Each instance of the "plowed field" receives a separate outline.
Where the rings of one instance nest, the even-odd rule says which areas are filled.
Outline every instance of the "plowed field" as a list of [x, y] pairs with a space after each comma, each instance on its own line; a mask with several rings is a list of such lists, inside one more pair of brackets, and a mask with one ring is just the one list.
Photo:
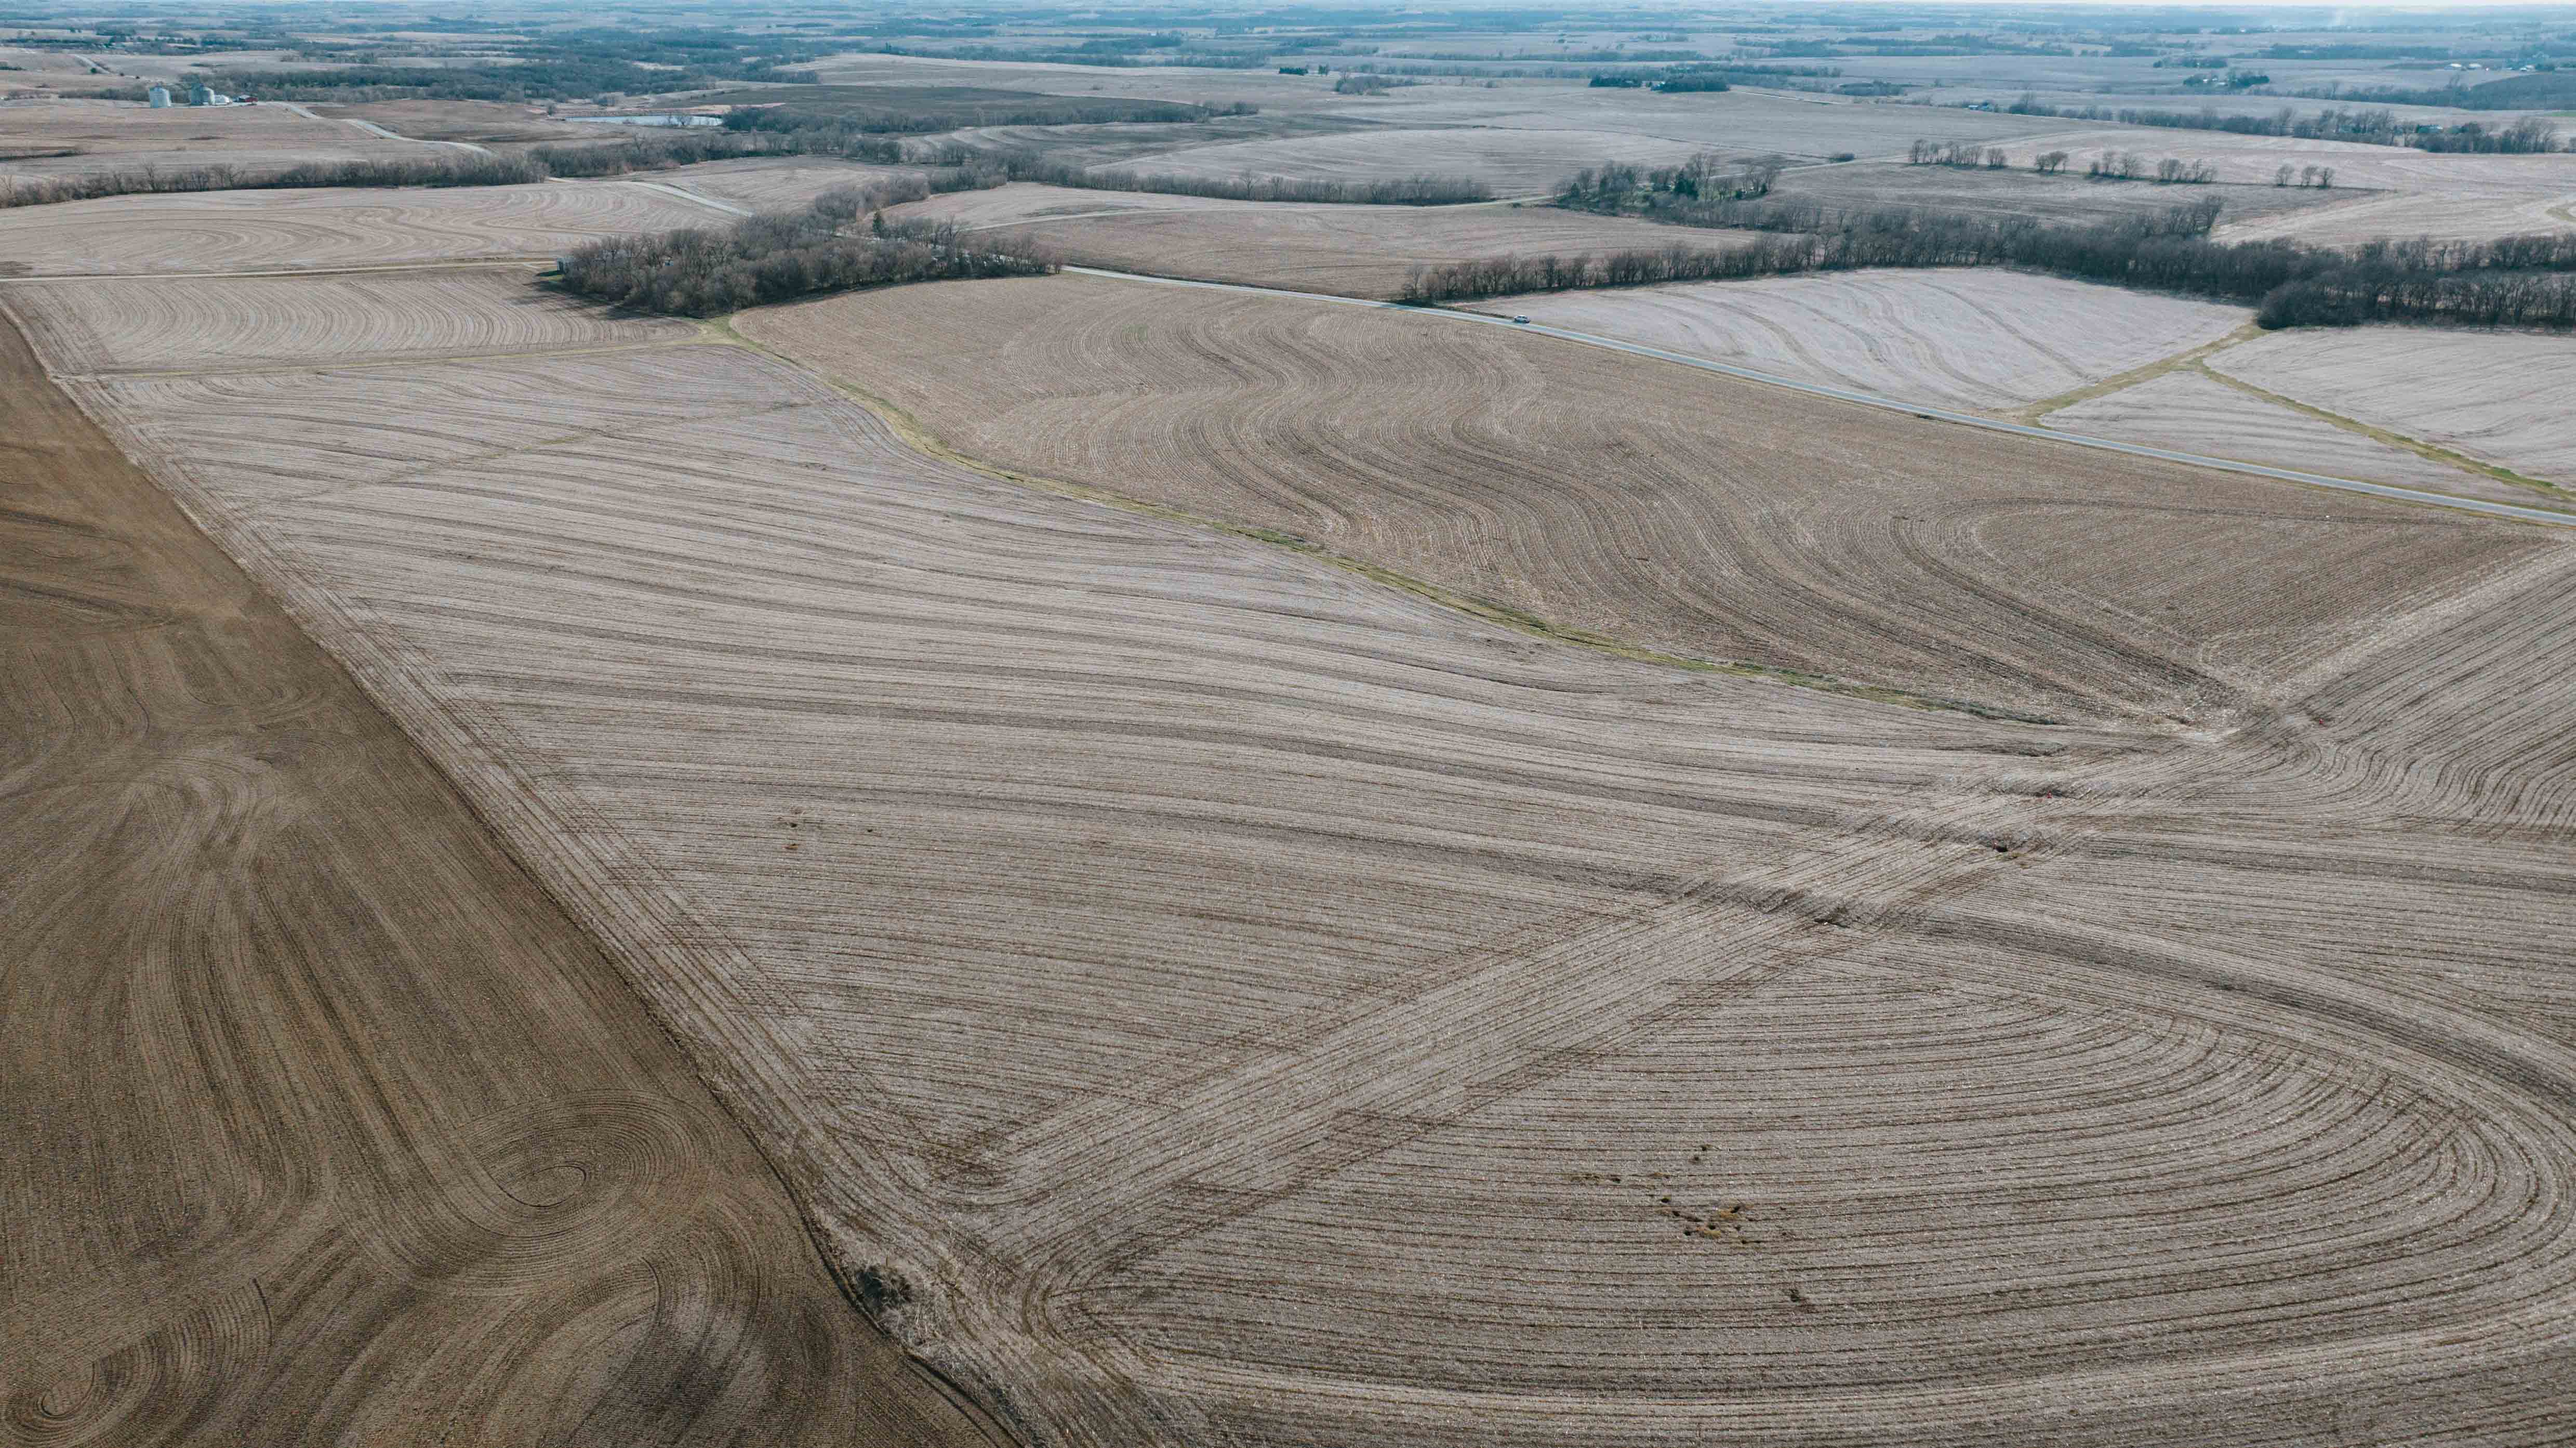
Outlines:
[[901, 208], [903, 216], [955, 220], [981, 234], [1032, 247], [1068, 263], [1385, 299], [1397, 295], [1415, 266], [1497, 257], [1594, 254], [1627, 249], [1727, 249], [1754, 238], [1749, 233], [1668, 227], [1629, 219], [1587, 216], [1547, 208], [1316, 206], [1229, 202], [1174, 196], [1145, 197], [1054, 187], [1013, 185], [990, 192], [958, 193]]
[[746, 316], [743, 330], [901, 407], [968, 455], [1302, 538], [1572, 628], [1699, 657], [1786, 667], [2055, 716], [2224, 710], [2244, 704], [2284, 667], [2373, 627], [2374, 618], [2547, 544], [2542, 538], [2398, 507], [1884, 415], [1562, 342], [1404, 312], [1064, 276], [856, 295]]
[[140, 103], [81, 100], [45, 100], [0, 107], [0, 193], [6, 192], [11, 179], [143, 170], [184, 171], [221, 164], [251, 173], [276, 172], [307, 162], [416, 158], [422, 148], [404, 141], [387, 141], [343, 124], [305, 117], [278, 106], [152, 109]]
[[0, 210], [0, 275], [74, 275], [316, 269], [502, 257], [546, 257], [595, 237], [707, 224], [715, 215], [704, 207], [639, 186], [610, 182], [442, 189], [265, 190], [136, 196]]
[[2146, 443], [2208, 455], [2401, 486], [2523, 503], [2536, 501], [2531, 491], [2412, 453], [2242, 391], [2207, 375], [2183, 370], [2049, 413], [2043, 420], [2051, 426], [2102, 437]]
[[1479, 311], [1529, 315], [1539, 322], [1890, 397], [1967, 408], [2003, 408], [2058, 395], [2225, 336], [2250, 318], [2242, 308], [2125, 289], [1994, 270], [1864, 272], [1506, 298], [1478, 306]]
[[9, 1106], [0, 1119], [0, 1442], [15, 1445], [849, 1442], [981, 1442], [981, 1434], [834, 1290], [777, 1179], [614, 968], [387, 715], [45, 379], [13, 328], [0, 324], [0, 880], [0, 1074]]
[[2566, 403], [2576, 392], [2576, 338], [2550, 334], [2384, 327], [2330, 332], [2304, 331], [2275, 334], [2226, 352], [2210, 364], [2228, 374], [2305, 403], [2453, 449], [2535, 478], [2576, 488], [2576, 413]]
[[624, 345], [691, 335], [686, 323], [612, 314], [536, 287], [533, 273], [515, 267], [293, 277], [147, 278], [50, 282], [9, 288], [4, 303], [24, 320], [56, 367], [69, 372], [134, 371], [547, 350]]
[[[1994, 620], [2062, 619], [2049, 648], [2188, 710], [2226, 627], [2264, 638], [2262, 684], [2188, 727], [2102, 732], [1905, 709], [1536, 641], [1241, 535], [1050, 496], [929, 460], [782, 363], [719, 348], [84, 384], [121, 433], [389, 700], [547, 881], [609, 943], [804, 1191], [843, 1266], [909, 1292], [890, 1320], [937, 1362], [1047, 1443], [1300, 1445], [2551, 1441], [2576, 1367], [2576, 1020], [2549, 960], [2576, 924], [2576, 741], [2551, 697], [2576, 664], [2576, 548], [2548, 534], [1927, 434], [1743, 387], [1618, 370], [1607, 380], [1527, 339], [1453, 322], [1061, 280], [916, 288], [749, 320], [816, 353], [864, 334], [890, 373], [923, 366], [907, 318], [942, 319], [991, 400], [998, 390], [1040, 370], [1135, 388], [1047, 407], [999, 390], [1000, 429], [1064, 426], [1093, 407], [1133, 431], [1127, 485], [1256, 458], [1356, 522], [1376, 511], [1444, 538], [1584, 521], [1630, 548], [1696, 519], [1704, 575], [1743, 557], [1748, 534], [1809, 558], [1760, 584], [1809, 638], [1869, 639], [1831, 517], [1899, 509], [1927, 526], [1877, 535], [1888, 611], [1939, 619], [1958, 650], [2007, 647]], [[1615, 434], [1520, 423], [1451, 400], [1406, 432], [1387, 419], [1461, 376], [1522, 418], [1614, 416]], [[1440, 523], [1379, 500], [1458, 478], [1462, 455], [1499, 477]], [[1177, 352], [1201, 375], [1172, 400], [1201, 421], [1175, 451], [1148, 384]], [[2155, 583], [2190, 619], [2088, 617]], [[1561, 568], [1608, 585], [1618, 553], [1569, 543]], [[1611, 484], [1677, 456], [1706, 487]]]

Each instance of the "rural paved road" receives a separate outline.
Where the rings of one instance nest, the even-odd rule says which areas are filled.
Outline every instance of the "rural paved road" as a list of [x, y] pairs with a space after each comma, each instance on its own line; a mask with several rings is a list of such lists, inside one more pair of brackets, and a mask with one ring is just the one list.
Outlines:
[[1507, 328], [1605, 348], [1819, 396], [1987, 430], [2325, 488], [2548, 525], [2576, 527], [2576, 514], [2384, 485], [2202, 455], [2028, 425], [1781, 376], [1603, 336], [1538, 324], [1518, 324], [1503, 316], [1241, 284], [1195, 281], [1068, 265], [1063, 271], [1126, 281], [1293, 298], [1438, 316]]
[[656, 181], [636, 180], [623, 180], [611, 183], [631, 186], [656, 192], [742, 218], [748, 218], [757, 214], [754, 210], [693, 192], [677, 186]]
[[[494, 154], [486, 148], [469, 143], [406, 137], [372, 122], [355, 118], [336, 118], [340, 122], [350, 125], [382, 139], [453, 148], [488, 156]], [[307, 119], [330, 124], [334, 119], [319, 116], [300, 103], [278, 102], [258, 102], [277, 105]]]

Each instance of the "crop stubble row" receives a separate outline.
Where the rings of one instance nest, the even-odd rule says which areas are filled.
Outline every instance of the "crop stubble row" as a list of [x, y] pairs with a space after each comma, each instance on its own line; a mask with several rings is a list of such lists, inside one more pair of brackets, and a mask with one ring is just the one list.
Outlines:
[[[2130, 1442], [2143, 1426], [2234, 1442], [2392, 1423], [2416, 1434], [2539, 1442], [2559, 1411], [2550, 1386], [2569, 1369], [2571, 1066], [2564, 995], [2516, 953], [2572, 925], [2563, 848], [2576, 820], [2576, 758], [2542, 706], [2506, 707], [2566, 665], [2567, 550], [2490, 524], [2455, 528], [2280, 490], [2216, 507], [2172, 497], [2157, 527], [2059, 549], [2097, 572], [2140, 541], [2232, 559], [2207, 564], [2221, 619], [2286, 596], [2298, 562], [2386, 553], [2419, 572], [2408, 606], [2321, 604], [2227, 681], [2234, 732], [2126, 734], [1987, 723], [1768, 686], [1691, 681], [1464, 621], [1348, 575], [1228, 537], [1000, 486], [895, 445], [874, 419], [779, 365], [736, 350], [84, 384], [225, 538], [353, 657], [733, 1085], [849, 1262], [883, 1264], [917, 1285], [898, 1323], [943, 1364], [1055, 1440]], [[1271, 418], [1306, 412], [1309, 508], [1354, 507], [1351, 458], [1377, 485], [1439, 471], [1455, 417], [1406, 436], [1354, 426], [1347, 394], [1259, 395], [1283, 355], [1346, 366], [1370, 339], [1274, 324], [1246, 336], [1187, 334]], [[1559, 419], [1593, 405], [1580, 365], [1545, 364], [1550, 387], [1520, 395], [1516, 355], [1412, 343], [1411, 363]], [[1668, 405], [1734, 437], [1787, 424], [1766, 394], [1627, 369], [1625, 396], [1680, 392]], [[1226, 454], [1227, 433], [1181, 435], [1143, 397], [1105, 411], [1134, 426], [1144, 477]], [[1589, 477], [1630, 464], [1596, 435], [1479, 448]], [[2241, 936], [2246, 906], [2325, 882], [2335, 917], [2270, 919]], [[812, 311], [751, 320], [843, 369]], [[2056, 453], [2004, 449], [2024, 509]], [[976, 288], [925, 288], [972, 344]], [[994, 349], [1010, 369], [1060, 360], [1027, 335]], [[1132, 311], [1126, 363], [1168, 346]], [[833, 323], [907, 339], [883, 309]], [[1571, 515], [1615, 521], [1623, 497], [1603, 491]]]

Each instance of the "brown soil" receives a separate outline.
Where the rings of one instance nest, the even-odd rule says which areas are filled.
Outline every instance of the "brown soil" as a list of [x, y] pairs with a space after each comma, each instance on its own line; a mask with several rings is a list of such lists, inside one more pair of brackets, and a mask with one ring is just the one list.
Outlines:
[[2263, 711], [2270, 680], [2399, 612], [2557, 542], [2529, 529], [1869, 411], [1549, 338], [1400, 311], [1068, 275], [866, 292], [743, 315], [742, 332], [904, 409], [965, 455], [1256, 529], [1273, 530], [1573, 629], [1690, 656], [1798, 670], [2058, 718]]
[[496, 843], [407, 737], [48, 382], [14, 327], [0, 332], [0, 786], [0, 1006], [13, 1027], [0, 1051], [0, 1262], [0, 1441], [56, 1444], [982, 1442], [986, 1435], [836, 1291], [777, 1179], [596, 947]]

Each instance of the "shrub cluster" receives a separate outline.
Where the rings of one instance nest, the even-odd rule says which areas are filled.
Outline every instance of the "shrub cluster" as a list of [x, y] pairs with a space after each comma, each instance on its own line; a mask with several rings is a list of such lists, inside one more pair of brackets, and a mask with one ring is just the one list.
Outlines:
[[1743, 163], [1729, 163], [1712, 151], [1701, 151], [1677, 167], [1645, 168], [1615, 162], [1578, 172], [1559, 187], [1555, 203], [1567, 209], [1609, 213], [1637, 211], [1652, 215], [1665, 209], [1705, 201], [1750, 199], [1768, 195], [1785, 165], [1777, 156]]
[[[947, 279], [1034, 275], [1053, 270], [1049, 264], [999, 245], [963, 242], [951, 224], [886, 224], [881, 207], [928, 196], [934, 187], [928, 178], [903, 178], [866, 188], [845, 187], [825, 192], [802, 213], [755, 217], [725, 228], [693, 228], [643, 237], [612, 237], [586, 244], [562, 258], [561, 282], [567, 289], [594, 299], [667, 315], [712, 316], [751, 306], [858, 288]], [[854, 230], [859, 215], [875, 213], [869, 227]], [[957, 176], [940, 189], [957, 189], [971, 182]]]

